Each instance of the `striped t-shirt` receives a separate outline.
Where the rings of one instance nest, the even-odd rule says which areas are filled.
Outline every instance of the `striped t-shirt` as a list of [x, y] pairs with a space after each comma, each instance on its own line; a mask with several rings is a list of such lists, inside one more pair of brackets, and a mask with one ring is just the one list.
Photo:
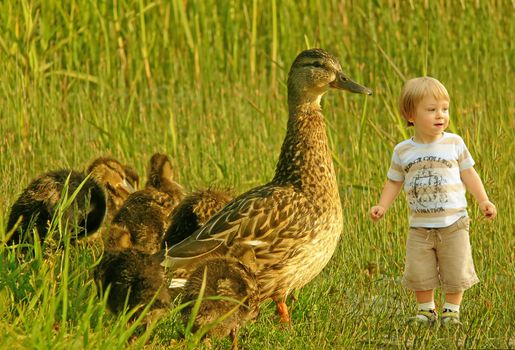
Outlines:
[[410, 139], [401, 142], [394, 149], [391, 165], [387, 177], [394, 181], [404, 181], [404, 188], [411, 211], [409, 222], [411, 227], [445, 227], [450, 225], [460, 218], [467, 215], [466, 208], [467, 204], [465, 194], [466, 190], [460, 176], [460, 172], [473, 166], [474, 162], [462, 138], [455, 134], [444, 132], [442, 137], [430, 144], [419, 144]]

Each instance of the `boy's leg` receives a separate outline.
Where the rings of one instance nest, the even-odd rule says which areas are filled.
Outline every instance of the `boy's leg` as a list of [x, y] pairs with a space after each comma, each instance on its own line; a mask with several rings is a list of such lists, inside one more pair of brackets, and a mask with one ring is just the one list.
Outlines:
[[449, 292], [445, 294], [445, 301], [459, 306], [461, 303], [463, 296], [464, 292], [450, 293]]
[[427, 229], [419, 228], [410, 228], [406, 244], [406, 260], [405, 269], [402, 282], [403, 286], [414, 291], [418, 305], [416, 316], [409, 318], [409, 322], [432, 324], [436, 321], [437, 317], [434, 300], [434, 288], [439, 287], [439, 276], [437, 266], [437, 260], [434, 248], [435, 248], [434, 237], [431, 236]]
[[424, 323], [429, 324], [433, 324], [437, 319], [437, 314], [435, 309], [434, 294], [434, 290], [428, 290], [424, 291], [415, 291], [418, 307], [417, 315], [409, 319], [410, 322]]
[[445, 296], [445, 303], [443, 309], [442, 318], [441, 320], [443, 324], [462, 324], [459, 320], [459, 316], [460, 306], [463, 296], [463, 292], [449, 293], [448, 291]]
[[443, 291], [445, 292], [445, 302], [441, 319], [443, 324], [460, 324], [459, 313], [464, 291], [479, 281], [475, 272], [472, 255], [468, 230], [469, 226], [469, 219], [465, 217], [454, 223], [452, 231], [442, 232], [440, 236], [441, 239], [437, 248], [437, 252]]
[[433, 302], [434, 300], [434, 290], [428, 290], [424, 291], [415, 291], [417, 303], [420, 304], [424, 303]]

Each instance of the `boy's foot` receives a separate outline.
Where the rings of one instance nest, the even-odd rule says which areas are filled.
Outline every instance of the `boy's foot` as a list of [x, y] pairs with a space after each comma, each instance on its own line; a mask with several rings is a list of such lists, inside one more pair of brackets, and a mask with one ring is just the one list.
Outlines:
[[462, 325], [459, 318], [459, 312], [454, 312], [449, 310], [445, 310], [442, 314], [441, 321], [442, 325], [446, 326], [449, 325]]
[[408, 320], [409, 323], [414, 323], [432, 325], [436, 322], [438, 318], [437, 314], [435, 310], [419, 310], [416, 316], [412, 317], [411, 316]]

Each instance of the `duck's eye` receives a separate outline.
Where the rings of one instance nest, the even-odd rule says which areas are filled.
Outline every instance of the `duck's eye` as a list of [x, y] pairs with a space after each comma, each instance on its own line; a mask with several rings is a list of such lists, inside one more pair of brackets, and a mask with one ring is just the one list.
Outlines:
[[311, 65], [315, 67], [319, 68], [323, 67], [322, 63], [318, 61], [314, 61]]

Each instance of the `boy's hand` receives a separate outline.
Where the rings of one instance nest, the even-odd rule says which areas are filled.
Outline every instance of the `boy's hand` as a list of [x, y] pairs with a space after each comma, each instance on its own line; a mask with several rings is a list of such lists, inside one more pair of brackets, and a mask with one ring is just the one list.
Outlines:
[[486, 220], [491, 220], [495, 218], [497, 214], [497, 212], [496, 208], [494, 204], [488, 200], [484, 201], [479, 204], [480, 209], [485, 217], [488, 219]]
[[375, 222], [379, 221], [384, 215], [386, 211], [387, 210], [383, 207], [378, 205], [373, 207], [372, 207], [369, 212], [371, 219]]

